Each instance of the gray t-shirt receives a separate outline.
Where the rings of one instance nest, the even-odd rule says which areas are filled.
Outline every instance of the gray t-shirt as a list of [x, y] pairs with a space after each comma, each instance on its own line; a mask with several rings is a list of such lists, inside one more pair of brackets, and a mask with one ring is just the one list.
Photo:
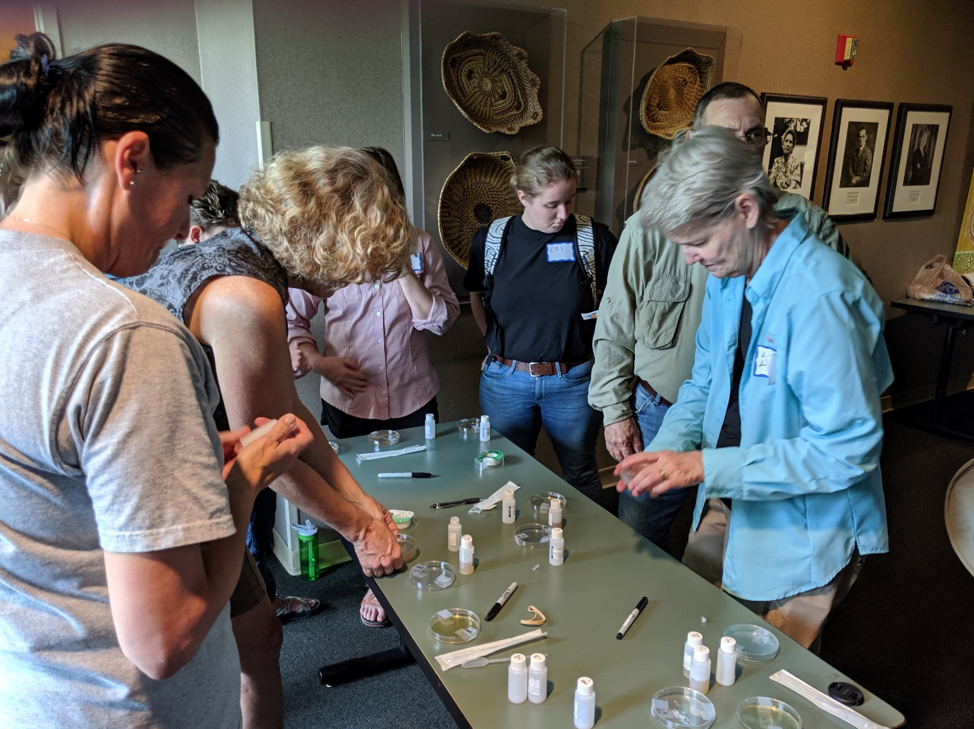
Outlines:
[[220, 539], [235, 532], [226, 489], [221, 477], [222, 450], [210, 414], [218, 396], [202, 350], [189, 332], [160, 305], [105, 278], [66, 240], [0, 230], [0, 414], [0, 726], [117, 727], [239, 727], [239, 663], [226, 607], [193, 659], [172, 678], [160, 682], [144, 676], [123, 654], [115, 637], [102, 552], [137, 553]]

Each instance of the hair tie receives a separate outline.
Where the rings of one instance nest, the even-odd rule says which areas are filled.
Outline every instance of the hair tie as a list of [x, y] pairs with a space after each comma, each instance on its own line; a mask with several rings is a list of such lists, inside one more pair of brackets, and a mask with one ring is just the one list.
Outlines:
[[62, 72], [60, 68], [51, 65], [49, 55], [46, 53], [42, 55], [41, 62], [41, 67], [45, 80], [50, 81], [52, 76], [56, 77], [60, 76]]

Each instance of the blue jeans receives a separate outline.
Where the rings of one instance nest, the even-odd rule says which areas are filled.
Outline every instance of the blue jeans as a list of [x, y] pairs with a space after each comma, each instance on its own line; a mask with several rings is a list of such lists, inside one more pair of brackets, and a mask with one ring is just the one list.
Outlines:
[[483, 370], [480, 385], [480, 403], [483, 413], [488, 415], [493, 428], [533, 457], [542, 424], [551, 440], [565, 480], [596, 503], [602, 505], [602, 488], [595, 455], [596, 442], [601, 420], [600, 414], [588, 405], [588, 391], [592, 366], [590, 362], [571, 368], [567, 373], [536, 377], [492, 360]]
[[[672, 490], [654, 499], [647, 491], [635, 498], [628, 490], [619, 495], [619, 518], [658, 547], [665, 550], [670, 529], [685, 501], [689, 490], [681, 488]], [[651, 396], [641, 386], [637, 386], [634, 395], [634, 404], [637, 422], [644, 448], [648, 448], [651, 442], [658, 432], [669, 406], [661, 402], [659, 395]]]

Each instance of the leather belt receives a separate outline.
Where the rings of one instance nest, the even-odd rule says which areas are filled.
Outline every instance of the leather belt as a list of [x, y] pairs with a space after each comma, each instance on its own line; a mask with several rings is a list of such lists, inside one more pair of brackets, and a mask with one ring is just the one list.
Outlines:
[[671, 402], [661, 396], [649, 383], [642, 379], [637, 377], [636, 379], [637, 385], [642, 387], [650, 396], [654, 398], [659, 397], [659, 402], [668, 407], [672, 406]]
[[559, 373], [558, 367], [562, 374], [577, 366], [584, 364], [590, 360], [558, 363], [548, 362], [530, 362], [517, 361], [495, 355], [491, 355], [493, 360], [507, 367], [514, 365], [516, 370], [527, 373], [534, 377], [555, 375]]

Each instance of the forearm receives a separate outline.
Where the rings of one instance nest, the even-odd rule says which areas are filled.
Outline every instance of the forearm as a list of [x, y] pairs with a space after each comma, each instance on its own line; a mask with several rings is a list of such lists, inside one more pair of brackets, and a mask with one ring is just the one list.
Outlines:
[[428, 318], [433, 307], [434, 299], [432, 294], [412, 270], [405, 272], [397, 279], [412, 313], [413, 319], [423, 321]]

